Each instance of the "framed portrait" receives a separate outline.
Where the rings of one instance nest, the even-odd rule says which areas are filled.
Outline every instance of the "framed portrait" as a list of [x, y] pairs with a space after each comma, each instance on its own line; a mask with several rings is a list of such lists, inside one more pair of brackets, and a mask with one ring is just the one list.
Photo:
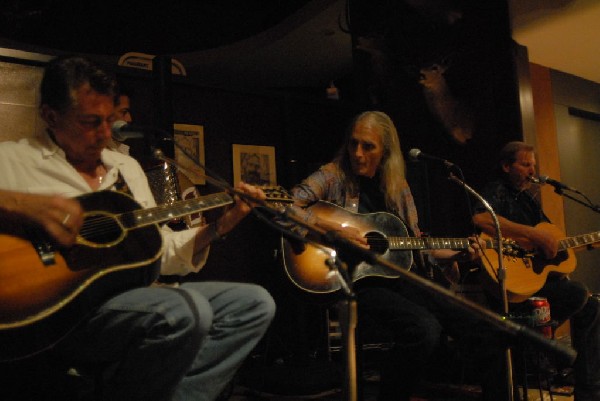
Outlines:
[[277, 185], [276, 170], [275, 147], [271, 146], [263, 146], [249, 145], [233, 144], [233, 163], [234, 185], [236, 185], [241, 181], [258, 186], [262, 186], [266, 185], [271, 186]]
[[205, 184], [204, 171], [202, 167], [205, 163], [205, 154], [203, 126], [199, 125], [181, 124], [174, 124], [175, 154], [175, 160], [179, 163], [186, 169], [191, 171], [197, 173], [186, 178], [193, 184]]

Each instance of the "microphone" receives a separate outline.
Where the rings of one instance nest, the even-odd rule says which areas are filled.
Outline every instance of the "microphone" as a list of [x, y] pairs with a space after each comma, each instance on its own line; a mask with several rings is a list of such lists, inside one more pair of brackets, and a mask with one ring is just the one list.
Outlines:
[[454, 163], [444, 159], [424, 153], [419, 149], [415, 148], [414, 148], [409, 151], [409, 157], [413, 160], [415, 161], [420, 160], [429, 160], [438, 162], [442, 162], [444, 164], [448, 167], [450, 167], [454, 166]]
[[135, 138], [144, 138], [144, 132], [149, 130], [145, 128], [133, 126], [122, 120], [118, 120], [113, 123], [111, 128], [112, 134], [113, 139], [122, 142], [128, 139]]
[[575, 192], [580, 192], [576, 189], [568, 186], [564, 184], [545, 175], [541, 175], [537, 177], [529, 176], [528, 179], [533, 183], [541, 185], [548, 184], [552, 185], [556, 190], [569, 190]]

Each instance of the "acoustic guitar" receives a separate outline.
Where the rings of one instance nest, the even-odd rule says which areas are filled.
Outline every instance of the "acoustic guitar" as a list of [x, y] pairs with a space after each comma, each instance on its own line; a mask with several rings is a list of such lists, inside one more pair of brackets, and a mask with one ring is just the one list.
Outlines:
[[[217, 193], [144, 210], [131, 196], [115, 191], [101, 191], [84, 195], [78, 198], [84, 210], [84, 222], [74, 246], [69, 248], [55, 248], [49, 240], [34, 235], [20, 236], [0, 234], [0, 353], [0, 360], [18, 359], [34, 354], [50, 347], [66, 335], [96, 307], [114, 295], [132, 288], [149, 285], [158, 277], [160, 260], [162, 252], [162, 238], [158, 224], [180, 217], [233, 203], [232, 197], [225, 193]], [[266, 190], [269, 202], [285, 202], [274, 189], [270, 192]]]
[[[559, 228], [549, 223], [543, 222], [538, 224], [536, 228], [546, 231], [558, 240], [558, 255], [552, 259], [547, 259], [528, 244], [522, 244], [527, 250], [522, 256], [504, 255], [503, 262], [506, 269], [506, 289], [509, 302], [515, 303], [524, 301], [542, 288], [549, 275], [567, 275], [573, 272], [576, 266], [575, 250], [590, 246], [600, 241], [600, 231], [571, 237], [566, 237]], [[489, 258], [483, 260], [484, 268], [484, 282], [494, 293], [499, 294], [498, 270], [499, 266], [497, 254], [494, 250], [489, 250]], [[484, 233], [481, 237], [487, 237]]]
[[[395, 215], [384, 212], [362, 214], [354, 213], [329, 202], [319, 201], [310, 207], [311, 211], [317, 218], [331, 221], [358, 229], [363, 237], [366, 238], [371, 250], [387, 261], [392, 263], [401, 269], [410, 270], [413, 264], [413, 250], [449, 249], [458, 250], [467, 250], [471, 241], [467, 238], [435, 238], [425, 237], [421, 238], [409, 237], [405, 224]], [[297, 245], [294, 240], [289, 240], [283, 237], [282, 242], [283, 263], [287, 275], [293, 284], [304, 291], [317, 294], [333, 293], [341, 289], [341, 284], [332, 273], [326, 262], [331, 258], [332, 248], [324, 246], [309, 244]], [[366, 277], [399, 278], [401, 273], [388, 267], [361, 262], [353, 270], [352, 281], [354, 282]], [[502, 247], [507, 253], [518, 254], [520, 250], [514, 242], [503, 241]], [[486, 243], [487, 248], [496, 247], [497, 241], [487, 238]]]

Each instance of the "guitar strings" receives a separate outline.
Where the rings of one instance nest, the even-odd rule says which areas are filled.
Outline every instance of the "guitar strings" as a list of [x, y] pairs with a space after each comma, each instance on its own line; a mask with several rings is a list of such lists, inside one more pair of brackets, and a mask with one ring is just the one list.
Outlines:
[[[152, 222], [164, 221], [183, 216], [196, 212], [200, 207], [203, 211], [209, 209], [213, 206], [216, 207], [225, 205], [234, 201], [230, 195], [224, 192], [220, 192], [193, 199], [176, 201], [172, 204], [164, 204], [148, 209], [138, 209], [110, 216], [101, 214], [88, 216], [84, 222], [80, 235], [85, 238], [105, 235], [114, 232], [116, 228], [121, 232], [123, 228], [128, 229], [137, 226], [141, 227], [152, 223], [144, 224], [144, 219], [154, 220]], [[289, 203], [289, 199], [280, 189], [272, 188], [267, 188], [268, 199], [276, 199], [276, 202]]]
[[[88, 239], [113, 233], [137, 227], [142, 227], [153, 223], [154, 222], [165, 221], [192, 213], [202, 206], [204, 210], [209, 209], [211, 205], [219, 206], [223, 204], [223, 197], [226, 196], [230, 199], [228, 195], [223, 193], [213, 195], [214, 200], [211, 202], [204, 198], [195, 199], [177, 202], [172, 205], [162, 205], [148, 209], [142, 209], [130, 211], [110, 216], [101, 214], [88, 216], [80, 232], [80, 236]], [[193, 205], [193, 211], [190, 213], [190, 205]], [[143, 220], [148, 220], [147, 225]]]

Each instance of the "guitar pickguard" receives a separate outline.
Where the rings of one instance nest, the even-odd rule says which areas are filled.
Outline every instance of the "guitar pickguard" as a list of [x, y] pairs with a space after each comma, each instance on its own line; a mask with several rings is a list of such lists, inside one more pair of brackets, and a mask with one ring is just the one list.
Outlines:
[[[401, 220], [392, 214], [382, 212], [369, 214], [359, 214], [350, 212], [335, 205], [325, 202], [320, 202], [310, 207], [312, 211], [317, 216], [357, 228], [371, 245], [371, 249], [384, 259], [406, 270], [411, 268], [413, 260], [412, 250], [391, 250], [387, 238], [392, 236], [407, 237], [407, 231]], [[294, 284], [305, 291], [313, 293], [330, 293], [341, 289], [341, 284], [331, 272], [326, 262], [330, 256], [333, 249], [323, 246], [317, 246], [309, 244], [302, 246], [282, 237], [282, 246], [284, 265], [287, 275]], [[401, 274], [388, 267], [360, 262], [355, 268], [352, 280], [356, 281], [369, 276], [374, 276], [388, 278], [397, 278]], [[345, 256], [342, 252], [339, 256], [346, 263]]]
[[[368, 239], [378, 239], [378, 241], [370, 241], [370, 249], [384, 259], [407, 270], [411, 268], [413, 260], [412, 251], [401, 251], [397, 250], [391, 251], [386, 237], [394, 236], [399, 237], [407, 237], [408, 233], [403, 223], [396, 217], [387, 213], [371, 213], [373, 214], [358, 215], [364, 225], [378, 228], [371, 231], [367, 231], [363, 236]], [[355, 281], [369, 276], [376, 276], [388, 278], [398, 278], [400, 274], [388, 267], [377, 265], [371, 265], [365, 262], [361, 262], [356, 268], [353, 278]]]
[[548, 266], [558, 266], [565, 262], [569, 259], [569, 255], [567, 251], [560, 251], [555, 258], [551, 259], [546, 259], [540, 256], [535, 256], [537, 257], [532, 258], [532, 269], [535, 274], [542, 274]]

